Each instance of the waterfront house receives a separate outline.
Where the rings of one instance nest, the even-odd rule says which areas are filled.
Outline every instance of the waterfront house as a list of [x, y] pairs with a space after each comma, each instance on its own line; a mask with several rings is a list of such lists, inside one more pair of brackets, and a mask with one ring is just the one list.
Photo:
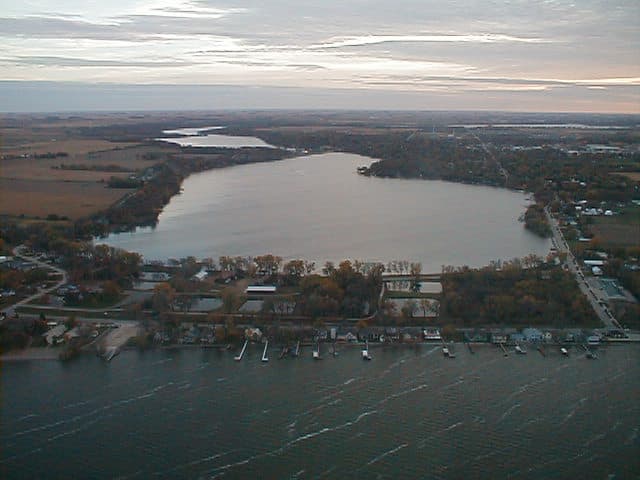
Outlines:
[[495, 344], [503, 344], [507, 342], [508, 338], [507, 334], [503, 332], [492, 332], [491, 335], [491, 342]]
[[520, 333], [514, 333], [510, 335], [509, 336], [510, 340], [515, 343], [518, 343], [522, 342], [527, 341], [524, 334]]
[[59, 325], [55, 326], [43, 334], [45, 340], [48, 345], [54, 345], [58, 343], [62, 338], [67, 328], [64, 324]]
[[257, 294], [274, 294], [277, 287], [272, 285], [249, 285], [245, 290], [246, 295]]
[[524, 337], [527, 342], [538, 342], [542, 341], [544, 337], [543, 332], [537, 329], [533, 328], [526, 328], [524, 329], [523, 329], [522, 333]]

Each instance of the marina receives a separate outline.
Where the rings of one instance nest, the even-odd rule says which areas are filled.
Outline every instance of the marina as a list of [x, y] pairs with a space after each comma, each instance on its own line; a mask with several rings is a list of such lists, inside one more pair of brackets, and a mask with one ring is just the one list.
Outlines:
[[[584, 355], [563, 356], [558, 349], [548, 349], [546, 358], [539, 355], [505, 359], [499, 346], [474, 344], [474, 355], [461, 347], [454, 362], [441, 357], [442, 344], [386, 346], [368, 342], [375, 361], [362, 361], [362, 345], [340, 344], [340, 356], [315, 363], [310, 354], [266, 364], [261, 362], [265, 344], [248, 342], [242, 362], [236, 362], [231, 350], [208, 348], [180, 348], [146, 351], [124, 350], [107, 366], [97, 356], [85, 355], [68, 364], [42, 361], [17, 363], [2, 371], [2, 389], [13, 392], [3, 403], [0, 437], [0, 468], [3, 478], [83, 478], [90, 463], [95, 480], [118, 478], [263, 478], [267, 474], [274, 478], [303, 478], [330, 477], [341, 468], [356, 477], [423, 479], [425, 471], [447, 471], [447, 478], [483, 478], [483, 472], [492, 471], [494, 478], [581, 478], [586, 470], [594, 478], [632, 478], [640, 466], [637, 454], [640, 444], [637, 421], [640, 415], [637, 379], [640, 374], [640, 345], [634, 344], [599, 347], [597, 361], [587, 361]], [[65, 452], [72, 452], [84, 462], [69, 462]], [[506, 450], [512, 452], [497, 462], [495, 456]], [[566, 347], [571, 351], [585, 351], [577, 344]], [[592, 411], [606, 411], [608, 415], [594, 416]], [[268, 351], [279, 347], [270, 339]]]

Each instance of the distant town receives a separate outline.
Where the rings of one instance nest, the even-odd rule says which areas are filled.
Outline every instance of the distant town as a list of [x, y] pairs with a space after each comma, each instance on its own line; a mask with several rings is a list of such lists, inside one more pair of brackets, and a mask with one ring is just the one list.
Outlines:
[[[427, 341], [495, 344], [500, 351], [523, 352], [525, 343], [541, 349], [574, 347], [590, 353], [589, 345], [639, 340], [640, 296], [640, 135], [636, 117], [589, 116], [539, 119], [502, 114], [481, 125], [461, 114], [393, 114], [377, 120], [351, 114], [254, 113], [185, 115], [5, 116], [0, 181], [3, 191], [0, 234], [0, 343], [3, 359], [40, 358], [70, 359], [83, 352], [98, 354], [110, 361], [122, 348], [207, 347], [239, 351], [245, 341], [270, 342], [283, 356], [295, 354], [300, 345], [309, 345], [319, 352], [321, 344], [413, 344]], [[356, 153], [379, 160], [358, 169], [359, 175], [432, 179], [487, 185], [531, 192], [534, 200], [522, 215], [523, 227], [552, 241], [549, 255], [490, 261], [483, 269], [448, 264], [436, 272], [424, 272], [421, 263], [404, 260], [375, 263], [355, 259], [319, 264], [303, 259], [285, 259], [273, 254], [203, 258], [190, 257], [146, 262], [140, 255], [93, 242], [95, 237], [157, 223], [159, 214], [190, 173], [241, 164], [264, 162], [329, 150]], [[194, 128], [225, 124], [224, 134], [256, 137], [277, 148], [231, 148], [180, 146], [156, 139], [175, 125]]]

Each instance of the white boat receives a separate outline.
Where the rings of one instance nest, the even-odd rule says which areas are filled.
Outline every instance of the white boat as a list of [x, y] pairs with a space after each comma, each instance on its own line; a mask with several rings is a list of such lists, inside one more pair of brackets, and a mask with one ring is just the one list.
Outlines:
[[601, 341], [601, 337], [597, 335], [592, 335], [587, 338], [587, 341], [588, 345], [599, 345]]
[[527, 352], [525, 348], [520, 346], [521, 345], [516, 345], [515, 348], [516, 353], [521, 354], [526, 354]]
[[265, 348], [264, 346], [263, 354], [261, 360], [263, 362], [268, 362], [269, 360], [267, 355], [268, 343], [268, 339], [265, 343]]
[[438, 341], [442, 340], [439, 329], [435, 328], [428, 328], [423, 330], [423, 337], [425, 341]]
[[368, 342], [366, 342], [365, 347], [362, 351], [362, 359], [368, 361], [372, 360], [372, 358], [369, 353], [368, 348]]
[[567, 356], [568, 356], [568, 351], [565, 347], [561, 347], [560, 351], [562, 355]]
[[245, 342], [241, 351], [239, 355], [235, 356], [233, 360], [238, 361], [242, 360], [244, 354], [248, 343], [248, 340], [245, 340]]

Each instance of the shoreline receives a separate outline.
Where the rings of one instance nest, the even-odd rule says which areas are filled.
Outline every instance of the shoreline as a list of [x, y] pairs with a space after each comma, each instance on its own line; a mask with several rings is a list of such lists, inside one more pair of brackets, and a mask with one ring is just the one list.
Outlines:
[[[435, 341], [385, 343], [371, 342], [367, 345], [369, 350], [427, 347], [441, 348], [445, 346], [454, 346], [458, 348], [465, 349], [469, 347], [478, 348], [489, 347], [503, 354], [498, 344], [483, 342]], [[5, 362], [43, 361], [60, 360], [59, 354], [63, 349], [52, 349], [48, 347], [30, 348], [21, 351], [13, 350], [0, 356], [0, 365]], [[152, 351], [198, 350], [214, 350], [235, 352], [241, 347], [241, 343], [228, 348], [228, 344], [201, 345], [191, 344], [156, 345], [146, 348], [140, 348], [133, 346], [122, 346], [118, 352], [131, 351], [147, 352]], [[526, 347], [532, 349], [532, 353], [537, 352], [539, 348], [545, 349], [565, 347], [581, 348], [582, 343], [570, 343], [554, 342], [552, 343], [525, 343]], [[634, 345], [640, 342], [640, 338], [609, 341], [594, 345], [584, 344], [591, 348], [598, 348], [614, 346]], [[362, 348], [367, 344], [364, 342], [345, 342], [334, 344], [341, 349], [349, 349]], [[282, 349], [282, 345], [270, 347], [269, 351], [278, 351]], [[308, 348], [313, 347], [314, 343], [301, 343], [301, 346]], [[83, 350], [79, 355], [96, 354], [87, 350]], [[513, 348], [515, 343], [504, 343], [504, 347]], [[333, 342], [321, 342], [321, 345], [328, 347]], [[264, 342], [250, 342], [251, 344], [262, 346]]]

